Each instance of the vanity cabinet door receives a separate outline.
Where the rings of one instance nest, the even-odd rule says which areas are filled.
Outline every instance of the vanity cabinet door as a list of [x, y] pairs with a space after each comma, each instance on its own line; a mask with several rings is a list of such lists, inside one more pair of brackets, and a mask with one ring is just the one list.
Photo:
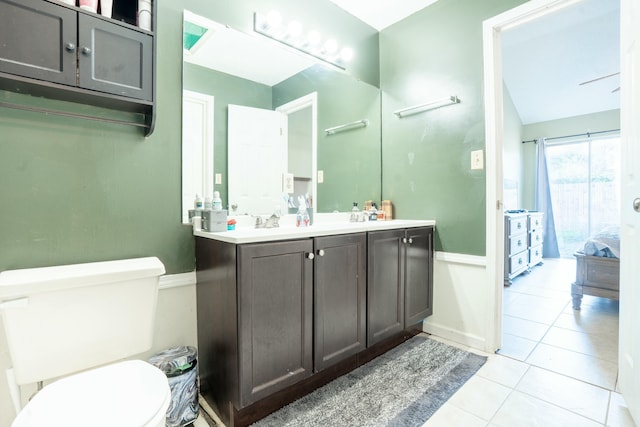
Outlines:
[[313, 240], [295, 241], [240, 245], [238, 249], [238, 294], [240, 403], [242, 408], [312, 375], [313, 277]]
[[366, 348], [366, 233], [315, 238], [314, 303], [315, 322], [314, 331], [314, 371], [318, 372]]
[[153, 58], [153, 37], [145, 33], [117, 25], [89, 15], [79, 14], [79, 44], [78, 51], [79, 85], [84, 88], [129, 97], [147, 100], [152, 100]]
[[77, 37], [77, 14], [74, 10], [40, 0], [0, 0], [0, 72], [68, 85], [75, 86], [77, 65], [76, 51]]
[[405, 328], [417, 324], [433, 313], [433, 227], [407, 229], [405, 246], [406, 250], [405, 303]]
[[369, 232], [368, 237], [367, 299], [368, 303], [367, 316], [367, 346], [370, 346], [400, 332], [404, 329], [404, 280], [405, 275], [404, 262], [404, 255], [405, 249], [403, 241], [405, 234], [405, 230], [392, 230], [388, 231]]

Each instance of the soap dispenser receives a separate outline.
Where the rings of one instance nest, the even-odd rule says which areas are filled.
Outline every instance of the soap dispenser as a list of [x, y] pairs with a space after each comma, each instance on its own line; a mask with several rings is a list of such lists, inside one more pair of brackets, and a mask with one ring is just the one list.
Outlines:
[[351, 212], [350, 218], [350, 222], [358, 222], [359, 220], [360, 213], [357, 202], [353, 202], [353, 206]]

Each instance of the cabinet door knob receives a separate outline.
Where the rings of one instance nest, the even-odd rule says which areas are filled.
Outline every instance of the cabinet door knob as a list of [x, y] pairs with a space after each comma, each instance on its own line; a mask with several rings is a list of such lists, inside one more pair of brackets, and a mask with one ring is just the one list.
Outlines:
[[85, 46], [85, 47], [82, 48], [82, 53], [87, 56], [89, 56], [90, 55], [92, 51], [91, 52], [91, 48]]
[[308, 253], [306, 257], [308, 258], [306, 259], [313, 260], [315, 257], [316, 256], [312, 253]]
[[65, 44], [65, 49], [69, 52], [74, 52], [76, 48], [76, 45], [74, 43], [70, 42], [69, 42]]
[[325, 251], [322, 249], [321, 249], [317, 251], [318, 256], [322, 256], [321, 257], [325, 255]]
[[405, 243], [406, 245], [407, 241], [407, 238], [406, 237], [402, 239], [402, 243]]
[[412, 244], [413, 243], [413, 239], [411, 238], [409, 238], [408, 241], [409, 244]]

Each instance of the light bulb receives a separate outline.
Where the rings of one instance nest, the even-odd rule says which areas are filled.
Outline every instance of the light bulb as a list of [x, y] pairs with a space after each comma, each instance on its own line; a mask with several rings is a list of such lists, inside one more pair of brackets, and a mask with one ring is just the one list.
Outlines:
[[298, 21], [292, 20], [288, 25], [288, 31], [289, 35], [293, 38], [295, 38], [299, 37], [302, 33], [302, 26]]
[[353, 59], [354, 53], [352, 49], [348, 47], [346, 47], [342, 49], [340, 53], [340, 56], [343, 61], [347, 62]]
[[267, 13], [266, 18], [266, 22], [269, 28], [276, 28], [280, 26], [282, 22], [282, 18], [279, 12], [275, 10], [272, 10]]
[[319, 32], [315, 30], [312, 30], [308, 33], [307, 40], [310, 46], [316, 46], [320, 44], [321, 40], [321, 36]]
[[325, 41], [324, 47], [325, 51], [330, 54], [336, 53], [338, 48], [337, 44], [337, 41], [334, 39], [329, 39]]

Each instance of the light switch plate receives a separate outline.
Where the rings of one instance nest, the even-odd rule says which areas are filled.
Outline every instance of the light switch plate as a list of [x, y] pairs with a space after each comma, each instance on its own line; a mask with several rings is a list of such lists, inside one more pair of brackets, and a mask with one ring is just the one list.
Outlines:
[[479, 170], [483, 169], [484, 165], [483, 164], [483, 150], [477, 150], [471, 152], [471, 169], [474, 170]]
[[318, 170], [317, 175], [317, 182], [320, 184], [324, 182], [324, 174], [323, 170]]
[[283, 173], [283, 192], [286, 193], [293, 193], [294, 191], [294, 175], [291, 173]]
[[222, 175], [220, 173], [216, 173], [215, 176], [215, 184], [217, 185], [222, 184]]

